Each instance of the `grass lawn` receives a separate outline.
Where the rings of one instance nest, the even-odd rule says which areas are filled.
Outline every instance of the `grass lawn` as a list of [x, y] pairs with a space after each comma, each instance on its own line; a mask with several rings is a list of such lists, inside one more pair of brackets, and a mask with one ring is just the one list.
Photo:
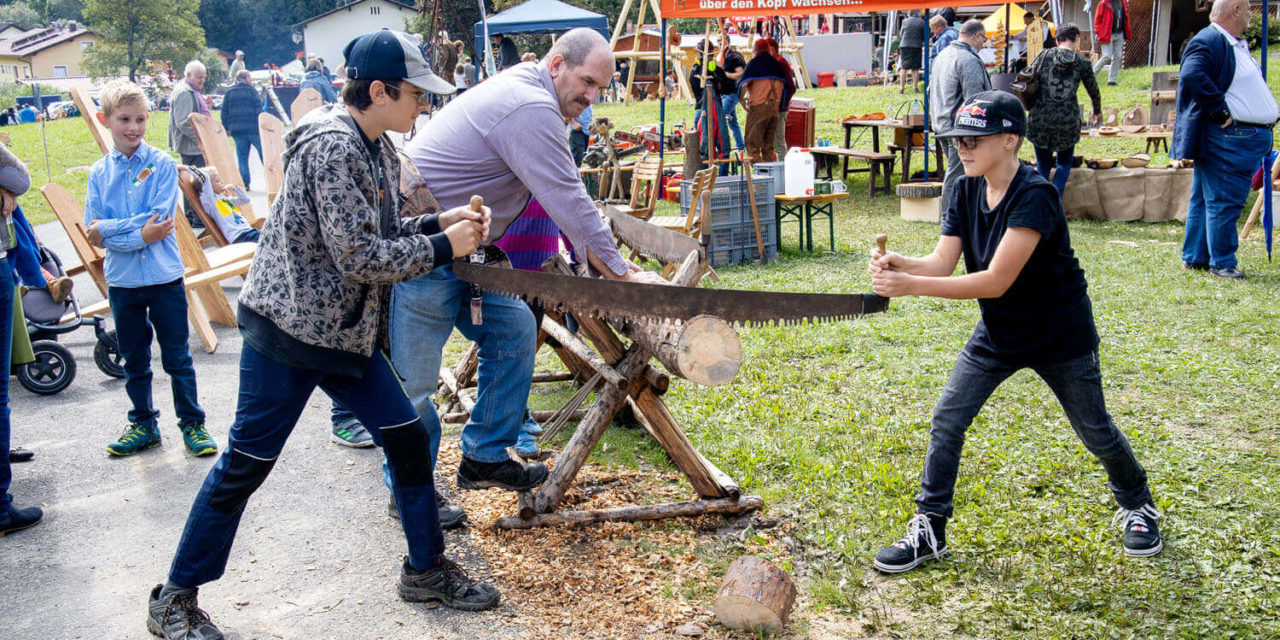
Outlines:
[[[1167, 550], [1154, 560], [1124, 559], [1103, 471], [1076, 439], [1055, 399], [1033, 374], [1023, 371], [1000, 388], [969, 431], [949, 534], [953, 558], [905, 576], [884, 579], [870, 568], [875, 550], [903, 535], [926, 446], [931, 408], [979, 315], [976, 303], [917, 298], [897, 300], [889, 313], [854, 321], [801, 327], [743, 329], [744, 366], [735, 383], [710, 389], [674, 380], [668, 404], [700, 450], [794, 527], [801, 546], [790, 565], [801, 579], [806, 611], [796, 620], [796, 635], [810, 635], [813, 617], [837, 613], [854, 622], [849, 635], [915, 638], [1280, 638], [1280, 441], [1275, 424], [1280, 387], [1280, 266], [1268, 262], [1258, 233], [1240, 248], [1244, 282], [1226, 282], [1180, 268], [1181, 227], [1177, 224], [1071, 222], [1074, 247], [1086, 271], [1100, 334], [1104, 380], [1110, 410], [1146, 468], [1163, 518]], [[936, 243], [937, 225], [902, 222], [895, 196], [865, 197], [865, 177], [858, 176], [836, 217], [836, 252], [799, 253], [793, 224], [786, 227], [781, 257], [773, 263], [720, 269], [723, 287], [855, 293], [868, 290], [865, 262], [874, 234], [886, 232], [895, 251], [924, 254]], [[99, 154], [82, 119], [48, 122], [51, 177], [83, 199], [85, 171]], [[878, 87], [801, 92], [818, 98], [818, 136], [841, 138], [839, 116], [893, 109], [902, 98]], [[656, 445], [633, 430], [610, 429], [595, 459], [614, 465], [671, 466]], [[1123, 72], [1120, 87], [1103, 87], [1105, 108], [1146, 104], [1151, 68]], [[14, 151], [27, 162], [37, 185], [46, 180], [39, 126], [9, 126]], [[657, 121], [657, 103], [600, 106], [595, 111], [624, 127]], [[1079, 153], [1119, 157], [1141, 151], [1141, 140], [1085, 141]], [[693, 550], [720, 568], [750, 543], [709, 543]], [[34, 224], [52, 219], [46, 203], [35, 189], [19, 201]], [[165, 149], [167, 113], [152, 114], [149, 142]], [[551, 408], [568, 393], [539, 393], [531, 399], [536, 408]], [[718, 584], [707, 583], [687, 595], [707, 605]], [[668, 122], [692, 116], [689, 105], [671, 105]]]
[[[899, 578], [882, 578], [870, 567], [873, 554], [905, 531], [927, 442], [931, 408], [978, 317], [977, 304], [920, 298], [901, 299], [886, 314], [849, 322], [802, 327], [743, 329], [744, 367], [735, 383], [717, 389], [674, 383], [668, 402], [698, 448], [751, 492], [763, 495], [772, 513], [790, 515], [799, 528], [811, 612], [846, 612], [869, 634], [893, 637], [1179, 638], [1280, 636], [1280, 461], [1275, 404], [1280, 385], [1280, 306], [1280, 266], [1268, 262], [1257, 232], [1239, 251], [1247, 282], [1226, 282], [1181, 269], [1179, 224], [1071, 222], [1074, 247], [1086, 271], [1102, 343], [1101, 356], [1109, 408], [1149, 474], [1166, 537], [1166, 551], [1153, 561], [1124, 559], [1104, 471], [1079, 443], [1047, 386], [1026, 370], [1000, 387], [969, 432], [949, 535], [953, 558]], [[724, 287], [855, 293], [869, 289], [864, 265], [875, 233], [888, 232], [891, 246], [904, 254], [926, 253], [936, 243], [937, 225], [902, 222], [896, 197], [865, 197], [865, 177], [856, 178], [836, 218], [837, 253], [798, 253], [794, 224], [784, 228], [784, 250], [776, 263], [720, 269]], [[864, 88], [801, 92], [818, 97], [818, 136], [840, 136], [837, 118], [849, 113], [890, 109], [900, 96]], [[1104, 87], [1104, 107], [1146, 103], [1150, 69], [1124, 72], [1120, 87]], [[622, 127], [656, 121], [657, 104], [596, 107]], [[610, 431], [616, 463], [634, 454], [661, 461], [657, 446]], [[1082, 153], [1117, 156], [1141, 151], [1141, 141], [1107, 140], [1082, 144]], [[692, 115], [682, 104], [669, 110], [668, 121]]]

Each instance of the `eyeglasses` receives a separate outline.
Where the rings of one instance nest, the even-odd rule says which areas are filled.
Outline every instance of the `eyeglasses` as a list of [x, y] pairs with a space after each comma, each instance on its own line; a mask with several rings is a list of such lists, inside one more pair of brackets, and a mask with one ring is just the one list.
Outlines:
[[421, 91], [405, 90], [403, 83], [398, 86], [389, 84], [385, 85], [386, 91], [392, 100], [399, 100], [401, 91], [405, 91], [411, 99], [413, 99], [417, 105], [425, 105], [429, 104], [429, 98], [426, 91]]
[[968, 136], [955, 138], [957, 145], [963, 149], [972, 151], [977, 148], [983, 138], [982, 137]]

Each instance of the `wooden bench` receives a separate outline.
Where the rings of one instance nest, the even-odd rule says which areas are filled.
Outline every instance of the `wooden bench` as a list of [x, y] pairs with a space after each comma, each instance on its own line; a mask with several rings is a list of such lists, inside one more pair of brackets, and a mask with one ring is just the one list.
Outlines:
[[[885, 153], [838, 147], [810, 147], [810, 152], [816, 155], [832, 156], [832, 160], [825, 162], [826, 168], [825, 179], [832, 180], [832, 170], [834, 163], [838, 160], [843, 160], [842, 173], [842, 180], [852, 173], [869, 172], [869, 196], [874, 196], [878, 190], [886, 194], [891, 194], [891, 178], [896, 160], [896, 155], [892, 153]], [[849, 168], [848, 159], [862, 160], [868, 164], [865, 168]]]

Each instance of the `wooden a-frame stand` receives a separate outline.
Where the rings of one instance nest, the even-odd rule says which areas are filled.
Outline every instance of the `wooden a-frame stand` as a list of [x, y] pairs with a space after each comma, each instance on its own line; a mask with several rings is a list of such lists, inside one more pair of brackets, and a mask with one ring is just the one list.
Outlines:
[[[717, 318], [702, 316], [677, 324], [575, 315], [580, 330], [571, 333], [558, 313], [548, 311], [538, 332], [540, 341], [552, 345], [569, 372], [535, 374], [534, 382], [586, 380], [585, 384], [556, 412], [533, 412], [534, 419], [547, 422], [541, 440], [552, 438], [570, 420], [580, 420], [573, 437], [558, 455], [547, 480], [533, 492], [523, 492], [518, 495], [519, 514], [498, 519], [497, 526], [510, 529], [593, 522], [652, 520], [717, 513], [742, 513], [763, 506], [760, 496], [744, 496], [735, 481], [700, 454], [693, 446], [661, 398], [670, 379], [648, 362], [655, 357], [673, 374], [707, 385], [723, 384], [735, 376], [741, 361], [741, 348], [734, 329]], [[698, 493], [698, 500], [579, 511], [557, 511], [565, 495], [608, 426], [627, 409], [639, 425], [653, 436]], [[466, 391], [474, 379], [478, 361], [473, 347], [454, 369], [441, 368], [442, 415], [445, 422], [465, 422], [474, 403]], [[681, 265], [671, 282], [677, 286], [695, 286], [708, 269], [693, 252]], [[543, 268], [566, 275], [574, 274], [566, 262], [557, 255]], [[589, 410], [580, 409], [591, 391], [598, 392]], [[624, 345], [619, 333], [633, 339], [631, 346]]]

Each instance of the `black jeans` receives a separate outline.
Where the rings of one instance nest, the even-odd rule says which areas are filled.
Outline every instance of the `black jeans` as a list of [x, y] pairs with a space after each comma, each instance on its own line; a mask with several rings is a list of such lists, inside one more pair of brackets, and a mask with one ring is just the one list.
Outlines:
[[159, 415], [152, 402], [151, 346], [153, 334], [160, 346], [162, 367], [170, 377], [175, 411], [180, 423], [204, 422], [205, 414], [197, 400], [196, 376], [188, 346], [189, 334], [184, 282], [180, 279], [169, 283], [135, 288], [109, 287], [108, 297], [115, 323], [118, 345], [124, 359], [125, 389], [133, 405], [127, 416], [131, 423], [155, 425]]
[[[953, 510], [953, 493], [966, 431], [989, 397], [1002, 382], [1024, 367], [979, 355], [967, 345], [959, 356], [944, 390], [934, 409], [928, 450], [921, 479], [921, 490], [916, 498], [917, 512], [951, 517]], [[1152, 501], [1145, 472], [1137, 461], [1127, 440], [1114, 424], [1105, 407], [1097, 351], [1060, 362], [1035, 364], [1030, 366], [1048, 385], [1057, 397], [1077, 435], [1088, 450], [1100, 460], [1108, 474], [1110, 488], [1118, 503], [1126, 509], [1135, 509]]]

